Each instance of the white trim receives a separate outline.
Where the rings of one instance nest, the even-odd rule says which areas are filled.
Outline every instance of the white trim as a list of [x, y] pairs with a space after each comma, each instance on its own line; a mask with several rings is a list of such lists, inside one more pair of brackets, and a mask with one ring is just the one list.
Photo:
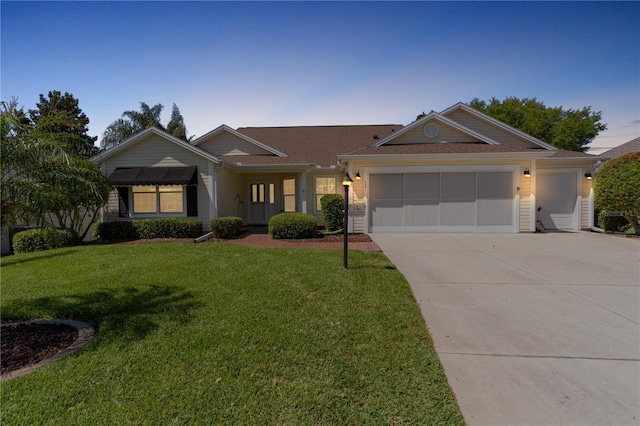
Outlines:
[[95, 163], [100, 163], [135, 144], [152, 134], [154, 134], [183, 148], [191, 152], [216, 163], [222, 162], [219, 158], [194, 146], [187, 142], [177, 138], [157, 128], [153, 127], [144, 130], [129, 138], [113, 147], [109, 148], [102, 152], [90, 158], [91, 161]]
[[213, 163], [209, 161], [208, 168], [208, 179], [209, 213], [209, 220], [213, 219], [218, 217], [218, 207], [217, 174], [217, 169]]
[[[375, 232], [437, 232], [444, 233], [448, 232], [455, 233], [465, 232], [482, 233], [500, 232], [519, 233], [519, 195], [517, 189], [519, 182], [520, 165], [507, 164], [505, 165], [445, 165], [423, 166], [384, 166], [364, 167], [363, 171], [364, 179], [364, 201], [366, 205], [366, 214], [364, 218], [364, 233]], [[371, 174], [398, 173], [433, 173], [478, 172], [493, 172], [496, 171], [511, 172], [512, 176], [514, 193], [512, 203], [512, 225], [496, 225], [452, 226], [445, 225], [418, 227], [378, 227], [374, 230], [369, 224], [370, 212], [370, 187], [369, 183]]]
[[462, 109], [467, 112], [483, 120], [499, 127], [509, 132], [527, 140], [539, 146], [552, 151], [558, 150], [559, 149], [539, 139], [525, 133], [509, 125], [472, 108], [464, 103], [460, 102], [441, 112], [441, 115], [445, 116], [458, 109]]
[[240, 132], [224, 124], [217, 128], [194, 140], [191, 144], [195, 146], [206, 140], [216, 136], [223, 132], [227, 132], [252, 144], [259, 147], [280, 157], [287, 157], [287, 155], [275, 149], [252, 138], [243, 134]]
[[307, 176], [307, 172], [303, 170], [300, 174], [300, 190], [301, 208], [301, 212], [303, 213], [307, 213], [307, 198], [306, 194]]
[[[499, 145], [501, 144], [464, 126], [435, 112], [432, 111], [424, 117], [404, 127], [398, 131], [393, 133], [385, 138], [371, 145], [373, 147], [379, 147], [411, 130], [424, 124], [431, 120], [441, 121], [440, 122], [477, 139], [491, 145]], [[427, 143], [434, 143], [432, 142], [424, 142]]]
[[418, 160], [425, 159], [454, 159], [458, 160], [465, 159], [483, 159], [490, 158], [499, 159], [503, 158], [512, 159], [524, 159], [528, 160], [532, 158], [545, 158], [554, 154], [549, 151], [543, 151], [537, 152], [505, 152], [483, 153], [442, 153], [420, 154], [372, 154], [360, 155], [356, 154], [348, 155], [338, 155], [337, 158], [341, 161], [378, 161], [401, 160], [414, 159]]
[[[334, 194], [339, 194], [339, 186], [341, 187], [340, 183], [340, 179], [338, 175], [314, 175], [313, 180], [313, 208], [314, 213], [321, 213], [321, 207], [318, 202], [317, 199], [318, 194], [317, 189], [317, 179], [322, 178], [331, 178], [335, 179], [335, 190]], [[325, 195], [329, 193], [324, 193], [321, 195]]]
[[[533, 178], [528, 178], [531, 179], [530, 186], [530, 229], [531, 233], [536, 231], [537, 212], [536, 203], [536, 180]], [[531, 176], [536, 176], [536, 160], [532, 158], [531, 163], [529, 168]]]

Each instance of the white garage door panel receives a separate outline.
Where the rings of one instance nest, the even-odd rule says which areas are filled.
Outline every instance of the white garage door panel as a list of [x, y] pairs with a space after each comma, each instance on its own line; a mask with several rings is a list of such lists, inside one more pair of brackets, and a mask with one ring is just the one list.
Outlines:
[[576, 173], [549, 173], [539, 172], [537, 178], [537, 190], [536, 205], [542, 209], [537, 212], [537, 216], [542, 222], [546, 229], [572, 230], [577, 229], [575, 212], [576, 213], [577, 192]]
[[513, 172], [464, 172], [371, 174], [369, 198], [370, 210], [370, 219], [369, 224], [371, 232], [514, 232], [514, 195]]

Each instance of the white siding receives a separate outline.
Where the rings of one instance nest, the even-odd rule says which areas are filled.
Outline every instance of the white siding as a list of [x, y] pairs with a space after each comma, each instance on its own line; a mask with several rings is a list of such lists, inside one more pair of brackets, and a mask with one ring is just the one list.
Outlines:
[[534, 148], [540, 148], [539, 146], [527, 140], [481, 119], [463, 110], [458, 109], [448, 114], [446, 117], [469, 129], [481, 134], [501, 144], [521, 147]]

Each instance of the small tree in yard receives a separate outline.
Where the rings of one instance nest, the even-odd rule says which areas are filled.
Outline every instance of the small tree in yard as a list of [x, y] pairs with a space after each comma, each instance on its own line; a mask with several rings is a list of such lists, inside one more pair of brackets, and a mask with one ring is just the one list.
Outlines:
[[640, 235], [640, 152], [636, 152], [611, 160], [604, 164], [597, 176], [594, 187], [595, 199], [596, 204], [600, 209], [607, 210], [610, 214], [614, 214], [624, 216], [634, 228], [636, 234]]

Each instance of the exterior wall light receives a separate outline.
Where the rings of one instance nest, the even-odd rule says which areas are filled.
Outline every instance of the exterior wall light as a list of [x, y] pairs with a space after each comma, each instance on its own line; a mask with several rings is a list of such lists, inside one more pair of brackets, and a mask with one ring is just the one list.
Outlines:
[[592, 176], [591, 172], [586, 172], [588, 173], [584, 173], [586, 174], [584, 175], [586, 179], [591, 180], [592, 178]]
[[358, 170], [355, 176], [355, 179], [358, 180], [362, 179], [361, 178], [361, 176]]
[[526, 168], [524, 171], [524, 176], [528, 178], [532, 177], [531, 176], [529, 168]]

